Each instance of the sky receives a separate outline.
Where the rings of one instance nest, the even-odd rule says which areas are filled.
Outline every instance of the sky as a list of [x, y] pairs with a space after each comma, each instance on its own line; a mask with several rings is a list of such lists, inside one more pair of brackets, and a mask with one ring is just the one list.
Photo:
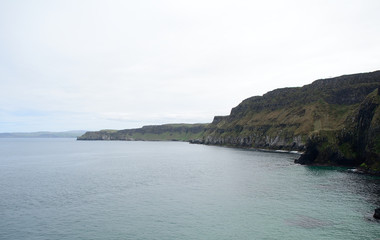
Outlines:
[[0, 132], [51, 131], [115, 129], [137, 128], [145, 125], [169, 123], [210, 123], [215, 115], [228, 115], [232, 108], [248, 97], [260, 95], [277, 88], [302, 86], [318, 79], [363, 72], [380, 70], [380, 0], [316, 0], [307, 1], [201, 0], [143, 0], [139, 1], [93, 0], [38, 1], [34, 0], [0, 0]]

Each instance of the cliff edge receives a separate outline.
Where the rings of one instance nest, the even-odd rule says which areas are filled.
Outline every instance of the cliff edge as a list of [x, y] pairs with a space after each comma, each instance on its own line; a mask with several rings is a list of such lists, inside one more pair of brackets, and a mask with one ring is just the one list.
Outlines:
[[324, 131], [336, 131], [345, 128], [347, 118], [353, 114], [370, 93], [380, 86], [380, 71], [356, 74], [318, 80], [308, 85], [301, 87], [277, 89], [260, 96], [248, 98], [231, 110], [230, 116], [216, 116], [213, 121], [207, 128], [201, 139], [198, 139], [192, 142], [216, 145], [227, 145], [239, 147], [244, 147], [306, 151], [308, 146], [308, 139]]

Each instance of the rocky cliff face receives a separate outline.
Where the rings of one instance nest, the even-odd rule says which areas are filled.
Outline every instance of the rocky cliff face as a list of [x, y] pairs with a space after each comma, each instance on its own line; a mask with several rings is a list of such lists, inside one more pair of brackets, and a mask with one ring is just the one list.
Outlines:
[[[380, 85], [380, 71], [350, 75], [316, 81], [311, 84], [302, 87], [278, 89], [267, 93], [262, 96], [256, 96], [247, 99], [231, 110], [230, 116], [216, 116], [201, 138], [192, 142], [217, 145], [229, 145], [239, 147], [247, 147], [273, 149], [295, 150], [304, 151], [308, 140], [314, 134], [325, 131], [334, 131], [342, 129], [346, 126], [346, 120], [366, 97], [370, 93]], [[363, 128], [362, 134], [366, 135], [365, 131], [370, 131]], [[362, 118], [362, 122], [370, 120]]]
[[145, 126], [141, 128], [134, 129], [116, 130], [104, 130], [92, 132], [87, 132], [83, 135], [77, 138], [79, 140], [124, 140], [128, 141], [141, 140], [157, 141], [161, 140], [178, 141], [188, 141], [191, 139], [198, 138], [204, 131], [207, 124], [166, 124], [164, 125], [159, 125]]
[[322, 131], [311, 134], [306, 145], [306, 152], [295, 162], [303, 164], [317, 164], [340, 165], [358, 166], [368, 172], [375, 174], [380, 174], [380, 100], [379, 89], [376, 89], [366, 97], [347, 118], [342, 129], [329, 131]]

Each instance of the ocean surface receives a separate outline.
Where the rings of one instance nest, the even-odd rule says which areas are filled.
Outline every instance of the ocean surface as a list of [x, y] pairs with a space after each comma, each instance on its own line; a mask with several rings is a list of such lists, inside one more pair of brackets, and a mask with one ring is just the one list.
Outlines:
[[77, 141], [73, 139], [0, 139], [0, 239], [16, 240], [21, 239], [134, 239], [138, 240], [195, 239], [219, 240], [244, 239], [380, 239], [380, 223], [372, 218], [374, 209], [380, 206], [380, 179], [350, 172], [344, 168], [310, 167], [293, 164], [296, 154], [262, 152], [221, 147], [198, 145], [178, 142]]

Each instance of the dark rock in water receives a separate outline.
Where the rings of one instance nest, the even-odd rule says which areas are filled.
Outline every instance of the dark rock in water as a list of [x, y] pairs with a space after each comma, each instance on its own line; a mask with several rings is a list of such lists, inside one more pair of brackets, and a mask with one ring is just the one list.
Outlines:
[[204, 144], [204, 140], [202, 139], [192, 139], [188, 141], [190, 142], [188, 143], [195, 144]]
[[314, 157], [312, 157], [308, 154], [304, 154], [306, 153], [302, 154], [299, 158], [294, 160], [294, 164], [295, 163], [303, 165], [311, 164], [313, 161]]
[[376, 208], [378, 209], [375, 209], [375, 213], [374, 213], [373, 217], [377, 219], [380, 219], [380, 208]]
[[307, 147], [305, 152], [297, 159], [293, 162], [304, 165], [312, 164], [315, 160], [317, 157], [319, 153], [317, 147], [315, 143], [309, 139], [307, 143]]

